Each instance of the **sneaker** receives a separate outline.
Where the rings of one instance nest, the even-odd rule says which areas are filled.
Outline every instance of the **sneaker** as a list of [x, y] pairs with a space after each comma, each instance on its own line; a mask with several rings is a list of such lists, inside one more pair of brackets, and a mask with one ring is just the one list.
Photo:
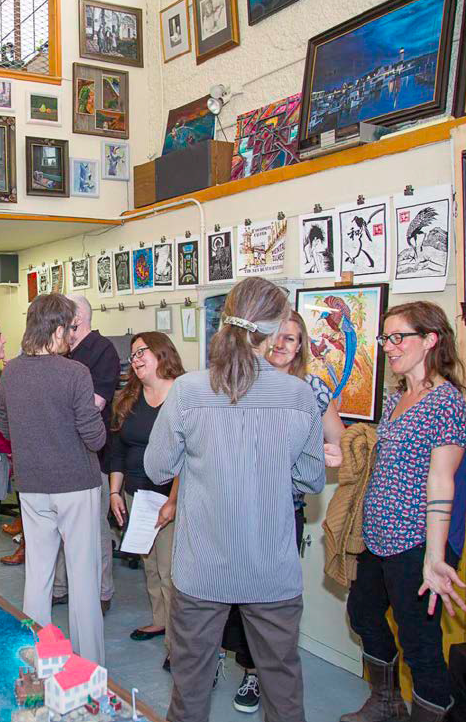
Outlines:
[[257, 711], [259, 707], [260, 693], [258, 678], [256, 674], [245, 672], [242, 682], [233, 701], [234, 708], [238, 711], [246, 713], [253, 713]]
[[216, 688], [219, 680], [220, 674], [226, 679], [225, 674], [225, 664], [226, 652], [220, 652], [219, 655], [217, 666], [214, 679], [213, 685], [213, 689]]

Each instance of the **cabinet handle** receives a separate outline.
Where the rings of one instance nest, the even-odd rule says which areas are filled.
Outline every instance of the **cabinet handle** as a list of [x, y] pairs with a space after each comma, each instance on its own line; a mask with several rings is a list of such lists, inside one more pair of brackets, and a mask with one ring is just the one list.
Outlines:
[[305, 551], [306, 547], [310, 547], [312, 544], [313, 540], [311, 534], [309, 534], [304, 538], [302, 540], [300, 550], [300, 555], [303, 559], [305, 555]]

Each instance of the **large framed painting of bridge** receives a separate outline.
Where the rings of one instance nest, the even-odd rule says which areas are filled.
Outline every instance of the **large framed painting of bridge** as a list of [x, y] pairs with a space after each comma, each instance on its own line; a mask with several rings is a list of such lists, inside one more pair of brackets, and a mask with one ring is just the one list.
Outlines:
[[389, 0], [309, 40], [303, 85], [299, 135], [299, 150], [303, 151], [313, 146], [322, 132], [335, 131], [337, 140], [354, 132], [356, 124], [363, 121], [384, 125], [391, 125], [443, 112], [445, 108], [455, 9], [455, 0]]
[[340, 415], [346, 421], [378, 422], [382, 411], [384, 362], [384, 354], [376, 339], [381, 330], [383, 315], [387, 307], [388, 297], [388, 284], [374, 284], [342, 287], [327, 287], [297, 290], [296, 308], [304, 320], [309, 334], [308, 373], [321, 377], [330, 389]]

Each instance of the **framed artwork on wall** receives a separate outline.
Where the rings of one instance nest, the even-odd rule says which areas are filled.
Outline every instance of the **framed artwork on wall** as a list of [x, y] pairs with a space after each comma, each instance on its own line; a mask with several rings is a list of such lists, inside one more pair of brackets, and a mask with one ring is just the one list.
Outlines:
[[323, 379], [331, 391], [341, 418], [355, 421], [378, 422], [382, 413], [384, 354], [376, 339], [381, 330], [382, 318], [387, 307], [388, 295], [388, 283], [345, 287], [327, 287], [297, 290], [296, 308], [305, 321], [310, 341], [308, 372]]
[[27, 195], [58, 197], [69, 197], [69, 142], [65, 140], [39, 138], [26, 136], [26, 189]]
[[0, 202], [11, 203], [17, 203], [17, 198], [16, 158], [16, 121], [14, 117], [10, 116], [0, 116]]
[[64, 278], [65, 276], [64, 265], [61, 261], [57, 263], [51, 264], [50, 268], [51, 284], [51, 292], [58, 293], [64, 293], [65, 282]]
[[196, 54], [196, 63], [199, 64], [240, 44], [237, 0], [194, 0], [193, 8]]
[[173, 290], [175, 281], [174, 260], [174, 240], [161, 239], [160, 243], [156, 243], [153, 248], [154, 258], [154, 290]]
[[187, 0], [178, 0], [160, 12], [160, 17], [161, 37], [164, 61], [166, 63], [182, 55], [191, 51], [191, 44], [188, 2]]
[[142, 247], [132, 250], [132, 256], [133, 288], [135, 294], [151, 292], [154, 290], [154, 271], [153, 250], [152, 245], [148, 247]]
[[391, 125], [443, 112], [445, 108], [455, 8], [454, 0], [388, 0], [383, 3], [309, 40], [303, 84], [299, 137], [299, 151], [306, 150], [316, 144], [318, 137], [322, 132], [335, 131], [337, 139], [345, 137], [350, 126], [362, 121]]
[[184, 237], [176, 237], [176, 243], [177, 265], [177, 288], [186, 290], [195, 289], [200, 283], [200, 272], [201, 268], [200, 253], [200, 240], [198, 236], [192, 236], [188, 238]]
[[10, 80], [0, 79], [0, 111], [1, 113], [14, 111], [13, 92], [13, 84]]
[[78, 63], [73, 63], [73, 132], [125, 139], [129, 138], [129, 75], [127, 71], [99, 67]]
[[75, 158], [70, 158], [70, 179], [71, 195], [80, 197], [95, 198], [99, 198], [99, 161], [91, 159]]
[[115, 279], [115, 289], [116, 295], [128, 295], [132, 294], [132, 275], [131, 250], [122, 248], [121, 250], [113, 252], [114, 275]]
[[218, 284], [234, 280], [235, 275], [234, 268], [233, 233], [233, 228], [229, 227], [207, 233], [207, 283]]
[[80, 0], [80, 23], [79, 27], [80, 57], [138, 67], [143, 67], [142, 9], [88, 0]]
[[181, 314], [182, 336], [184, 341], [194, 342], [198, 340], [198, 312], [196, 307], [192, 306], [181, 306]]
[[452, 114], [457, 117], [466, 116], [466, 50], [465, 46], [466, 36], [466, 8], [463, 6], [463, 14], [460, 38], [458, 48], [458, 53], [456, 71], [455, 87], [452, 108]]
[[237, 118], [235, 141], [232, 160], [231, 179], [235, 180], [265, 171], [299, 162], [298, 149], [298, 137], [299, 119], [301, 104], [301, 92], [240, 115]]
[[26, 122], [30, 124], [50, 125], [61, 126], [61, 99], [57, 94], [45, 93], [38, 93], [30, 91], [26, 93]]
[[129, 144], [124, 142], [114, 142], [104, 140], [102, 143], [102, 178], [107, 180], [128, 181], [130, 172], [129, 157]]
[[109, 297], [113, 296], [113, 285], [112, 262], [112, 251], [105, 251], [96, 257], [95, 267], [96, 273], [97, 289], [99, 297]]
[[173, 332], [173, 328], [172, 309], [169, 305], [165, 307], [156, 309], [156, 330], [164, 333], [169, 334]]
[[188, 147], [193, 144], [205, 140], [211, 140], [215, 139], [215, 133], [216, 117], [207, 109], [207, 102], [210, 96], [206, 95], [177, 108], [169, 110], [162, 154], [163, 155], [173, 151]]
[[248, 16], [248, 24], [253, 25], [265, 19], [271, 15], [296, 2], [296, 0], [247, 0]]
[[69, 264], [69, 288], [71, 292], [87, 289], [91, 287], [90, 272], [90, 258], [87, 256], [83, 258], [71, 260]]

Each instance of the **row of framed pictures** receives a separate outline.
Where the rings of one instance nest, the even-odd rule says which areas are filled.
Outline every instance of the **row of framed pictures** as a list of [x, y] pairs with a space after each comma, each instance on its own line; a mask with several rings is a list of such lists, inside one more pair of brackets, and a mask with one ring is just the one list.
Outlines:
[[[26, 195], [54, 197], [69, 197], [71, 190], [71, 195], [92, 198], [99, 198], [99, 161], [93, 159], [73, 158], [69, 159], [69, 140], [63, 140], [25, 136], [26, 154]], [[16, 158], [16, 126], [14, 116], [0, 116], [0, 201], [13, 203], [17, 203]], [[129, 144], [123, 141], [101, 140], [101, 178], [107, 180], [128, 181], [130, 172]]]

